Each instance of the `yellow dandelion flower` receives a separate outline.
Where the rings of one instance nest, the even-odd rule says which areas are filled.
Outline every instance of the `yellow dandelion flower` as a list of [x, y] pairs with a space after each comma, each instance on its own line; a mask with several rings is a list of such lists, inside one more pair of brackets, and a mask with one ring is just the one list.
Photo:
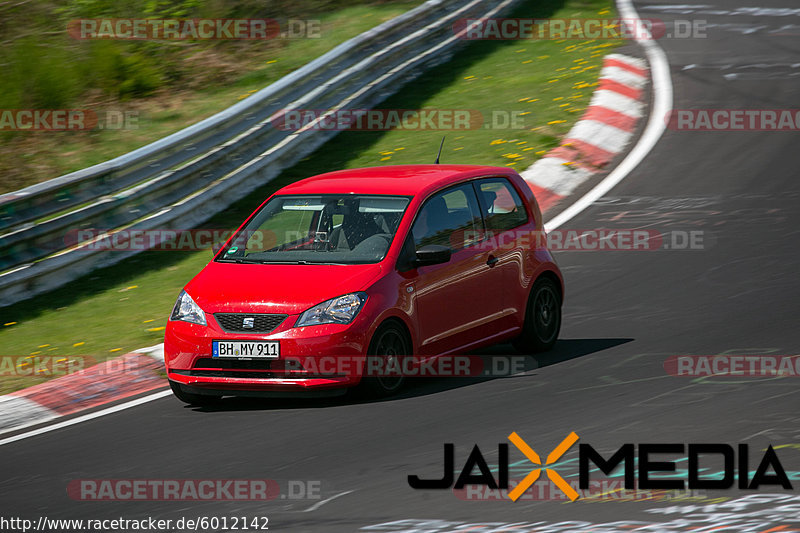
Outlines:
[[79, 343], [75, 343], [74, 342], [73, 347], [77, 347], [81, 346], [85, 344], [85, 342], [77, 342]]

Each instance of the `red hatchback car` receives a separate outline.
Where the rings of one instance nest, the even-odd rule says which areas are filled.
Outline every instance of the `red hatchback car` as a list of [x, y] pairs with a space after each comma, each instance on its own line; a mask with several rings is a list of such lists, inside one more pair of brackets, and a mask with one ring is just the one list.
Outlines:
[[418, 362], [446, 354], [458, 354], [511, 339], [522, 352], [541, 351], [551, 348], [559, 335], [564, 288], [561, 273], [542, 239], [542, 216], [531, 189], [511, 168], [459, 165], [405, 165], [338, 171], [311, 177], [282, 188], [264, 202], [215, 255], [214, 259], [184, 287], [172, 312], [165, 333], [165, 362], [172, 390], [179, 399], [192, 404], [204, 404], [228, 395], [333, 394], [357, 385], [379, 394], [393, 394], [403, 383], [403, 374], [365, 375], [364, 365], [375, 361], [386, 363], [402, 358]]

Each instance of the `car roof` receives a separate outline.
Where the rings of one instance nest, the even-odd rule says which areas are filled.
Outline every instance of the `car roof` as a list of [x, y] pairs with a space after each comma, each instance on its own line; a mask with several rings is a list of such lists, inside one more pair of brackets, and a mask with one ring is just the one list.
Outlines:
[[517, 174], [511, 168], [473, 165], [451, 165], [427, 164], [425, 165], [405, 165], [370, 167], [335, 171], [307, 178], [284, 187], [275, 194], [346, 194], [350, 193], [361, 194], [384, 194], [413, 195], [426, 194], [460, 181], [478, 177], [491, 176], [512, 176]]

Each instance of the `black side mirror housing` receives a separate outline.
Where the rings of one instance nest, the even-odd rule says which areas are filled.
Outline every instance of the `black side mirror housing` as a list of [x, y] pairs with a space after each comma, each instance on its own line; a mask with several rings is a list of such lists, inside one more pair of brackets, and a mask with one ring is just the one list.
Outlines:
[[416, 266], [424, 266], [445, 263], [449, 261], [451, 257], [451, 250], [448, 246], [430, 244], [423, 246], [416, 251]]

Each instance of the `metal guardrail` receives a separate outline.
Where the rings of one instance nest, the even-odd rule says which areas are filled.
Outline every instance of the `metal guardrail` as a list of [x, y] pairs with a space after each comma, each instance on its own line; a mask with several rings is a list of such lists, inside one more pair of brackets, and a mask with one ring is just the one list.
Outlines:
[[83, 244], [67, 248], [68, 233], [87, 228], [147, 230], [194, 227], [306, 156], [332, 137], [337, 131], [310, 129], [285, 132], [272, 122], [286, 109], [370, 108], [430, 67], [448, 59], [451, 49], [461, 41], [452, 29], [457, 19], [497, 16], [519, 0], [431, 0], [350, 40], [239, 103], [192, 126], [113, 160], [0, 196], [0, 307], [61, 286], [96, 268], [110, 265], [138, 251], [106, 253]]

